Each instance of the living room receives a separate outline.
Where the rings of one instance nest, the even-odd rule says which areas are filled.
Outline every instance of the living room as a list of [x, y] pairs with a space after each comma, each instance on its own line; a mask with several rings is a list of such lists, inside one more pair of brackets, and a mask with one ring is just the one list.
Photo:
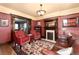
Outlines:
[[[41, 3], [43, 4], [37, 3], [0, 3], [0, 47], [1, 45], [0, 50], [1, 51], [3, 52], [0, 52], [0, 55], [79, 55], [79, 38], [78, 40], [79, 36], [79, 3]], [[42, 11], [46, 13], [44, 14], [40, 14], [41, 12], [40, 13], [36, 12], [40, 10], [44, 10]]]

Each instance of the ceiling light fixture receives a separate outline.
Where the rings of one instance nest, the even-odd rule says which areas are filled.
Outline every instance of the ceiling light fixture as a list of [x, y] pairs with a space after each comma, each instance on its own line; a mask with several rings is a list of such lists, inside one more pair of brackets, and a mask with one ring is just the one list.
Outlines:
[[36, 12], [39, 16], [43, 16], [46, 12], [45, 10], [42, 10], [42, 6], [44, 5], [40, 4], [40, 10], [37, 10]]

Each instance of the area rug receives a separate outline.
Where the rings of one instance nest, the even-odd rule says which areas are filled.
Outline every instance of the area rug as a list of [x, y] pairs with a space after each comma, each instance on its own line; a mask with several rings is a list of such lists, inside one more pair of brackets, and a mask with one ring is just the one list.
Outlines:
[[23, 52], [21, 48], [20, 50], [20, 48], [17, 44], [16, 48], [15, 46], [12, 46], [13, 50], [15, 51], [17, 55], [27, 55], [24, 51]]
[[30, 43], [31, 44], [28, 43], [24, 44], [22, 48], [22, 51], [26, 53], [28, 55], [42, 55], [42, 51], [41, 53], [42, 49], [46, 48], [50, 50], [53, 49], [54, 43], [52, 42], [50, 42], [42, 40], [37, 40]]

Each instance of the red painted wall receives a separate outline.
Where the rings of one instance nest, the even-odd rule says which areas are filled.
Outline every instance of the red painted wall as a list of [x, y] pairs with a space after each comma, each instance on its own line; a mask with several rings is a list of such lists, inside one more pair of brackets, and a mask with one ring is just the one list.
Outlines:
[[5, 43], [11, 40], [11, 16], [9, 14], [1, 13], [0, 14], [0, 20], [5, 19], [7, 19], [9, 21], [9, 25], [6, 27], [0, 27], [0, 44]]
[[[63, 29], [62, 25], [63, 19], [66, 18], [79, 17], [79, 13], [75, 13], [77, 14], [65, 15], [67, 16], [58, 17], [58, 33], [59, 35], [63, 34], [62, 27]], [[66, 32], [67, 32], [70, 33], [68, 32], [75, 34], [79, 36], [79, 27], [63, 27], [66, 28]]]

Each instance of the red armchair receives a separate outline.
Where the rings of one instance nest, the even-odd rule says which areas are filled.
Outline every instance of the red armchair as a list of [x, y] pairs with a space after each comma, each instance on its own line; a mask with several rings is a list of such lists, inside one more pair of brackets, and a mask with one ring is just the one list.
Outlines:
[[[26, 42], [28, 42], [29, 41], [29, 36], [25, 34], [22, 30], [19, 30], [19, 31], [15, 31], [15, 38], [14, 41], [15, 41], [15, 43], [19, 44], [21, 49], [21, 46]], [[15, 45], [16, 45], [16, 44]]]

